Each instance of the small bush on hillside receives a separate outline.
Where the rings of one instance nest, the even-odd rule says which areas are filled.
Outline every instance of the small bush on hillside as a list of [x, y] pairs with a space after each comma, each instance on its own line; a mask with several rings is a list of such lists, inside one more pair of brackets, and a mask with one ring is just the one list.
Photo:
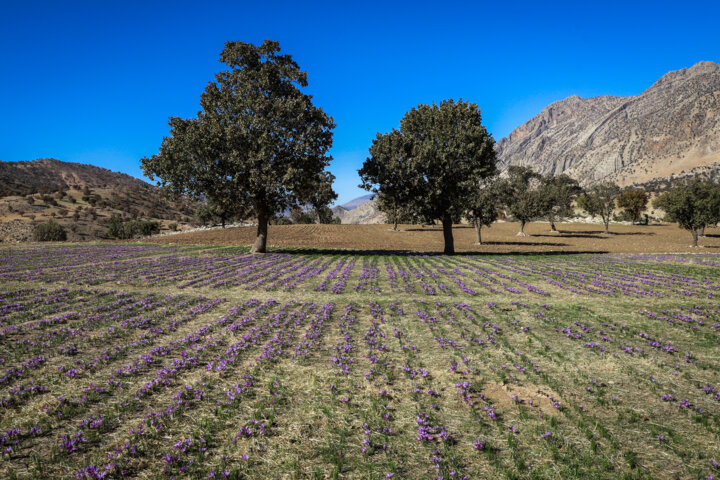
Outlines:
[[51, 241], [65, 241], [67, 237], [65, 230], [61, 225], [54, 221], [50, 221], [46, 223], [40, 223], [35, 226], [33, 232], [33, 240], [38, 242]]
[[147, 221], [139, 220], [123, 221], [121, 217], [115, 215], [109, 219], [109, 226], [107, 231], [107, 235], [113, 238], [122, 239], [131, 239], [140, 236], [148, 236], [159, 232], [160, 228], [160, 224], [155, 221]]

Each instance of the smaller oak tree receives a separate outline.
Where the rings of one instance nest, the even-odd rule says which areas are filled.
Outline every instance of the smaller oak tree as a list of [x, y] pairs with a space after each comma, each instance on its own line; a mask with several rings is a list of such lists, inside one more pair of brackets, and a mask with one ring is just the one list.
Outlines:
[[587, 192], [579, 197], [577, 201], [577, 206], [592, 216], [601, 216], [604, 225], [605, 233], [609, 233], [609, 225], [610, 219], [615, 207], [615, 202], [620, 192], [620, 188], [615, 183], [605, 183], [595, 185]]
[[646, 209], [648, 201], [648, 194], [642, 189], [635, 189], [629, 188], [622, 191], [617, 200], [617, 206], [625, 211], [626, 215], [630, 218], [633, 223], [640, 223], [641, 213]]
[[678, 184], [660, 196], [653, 202], [653, 206], [666, 212], [668, 220], [677, 222], [681, 228], [689, 230], [693, 239], [692, 247], [697, 247], [699, 232], [707, 226], [720, 222], [720, 187], [712, 181], [702, 181], [697, 179], [692, 181]]

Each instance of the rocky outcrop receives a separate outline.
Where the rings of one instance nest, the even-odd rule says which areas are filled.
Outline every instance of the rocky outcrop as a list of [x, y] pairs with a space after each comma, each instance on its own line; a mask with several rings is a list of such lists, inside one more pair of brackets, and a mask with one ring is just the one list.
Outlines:
[[344, 213], [340, 218], [342, 224], [378, 224], [387, 223], [385, 214], [379, 211], [375, 200], [369, 200], [359, 205], [352, 210], [346, 211]]
[[512, 165], [528, 166], [543, 174], [567, 173], [586, 185], [609, 179], [623, 185], [644, 183], [659, 177], [669, 177], [691, 169], [720, 162], [720, 64], [712, 62], [700, 62], [691, 68], [669, 72], [640, 95], [628, 97], [603, 96], [584, 99], [575, 95], [550, 105], [497, 143], [498, 164], [502, 168]]

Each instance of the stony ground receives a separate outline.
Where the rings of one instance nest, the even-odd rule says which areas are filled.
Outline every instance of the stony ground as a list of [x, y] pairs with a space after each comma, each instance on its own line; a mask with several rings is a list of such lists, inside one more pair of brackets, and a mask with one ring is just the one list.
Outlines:
[[522, 478], [706, 478], [720, 474], [720, 307], [720, 255], [573, 255], [497, 256], [383, 255], [343, 252], [246, 255], [244, 249], [120, 244], [20, 245], [0, 250], [0, 438], [2, 478], [345, 478], [349, 479]]

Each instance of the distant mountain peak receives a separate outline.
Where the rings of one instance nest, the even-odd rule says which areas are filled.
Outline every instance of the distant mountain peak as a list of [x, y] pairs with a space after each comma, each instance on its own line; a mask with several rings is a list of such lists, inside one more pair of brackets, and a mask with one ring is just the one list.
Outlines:
[[720, 162], [720, 64], [704, 61], [688, 68], [667, 73], [641, 94], [628, 97], [601, 96], [584, 98], [574, 95], [548, 105], [537, 115], [518, 127], [495, 145], [499, 167], [504, 168], [510, 165], [528, 166], [543, 174], [567, 173], [587, 185], [608, 179], [623, 184], [640, 183]]
[[352, 210], [356, 208], [366, 202], [371, 200], [375, 197], [375, 193], [370, 193], [356, 198], [344, 204], [340, 205], [342, 207], [347, 210]]

